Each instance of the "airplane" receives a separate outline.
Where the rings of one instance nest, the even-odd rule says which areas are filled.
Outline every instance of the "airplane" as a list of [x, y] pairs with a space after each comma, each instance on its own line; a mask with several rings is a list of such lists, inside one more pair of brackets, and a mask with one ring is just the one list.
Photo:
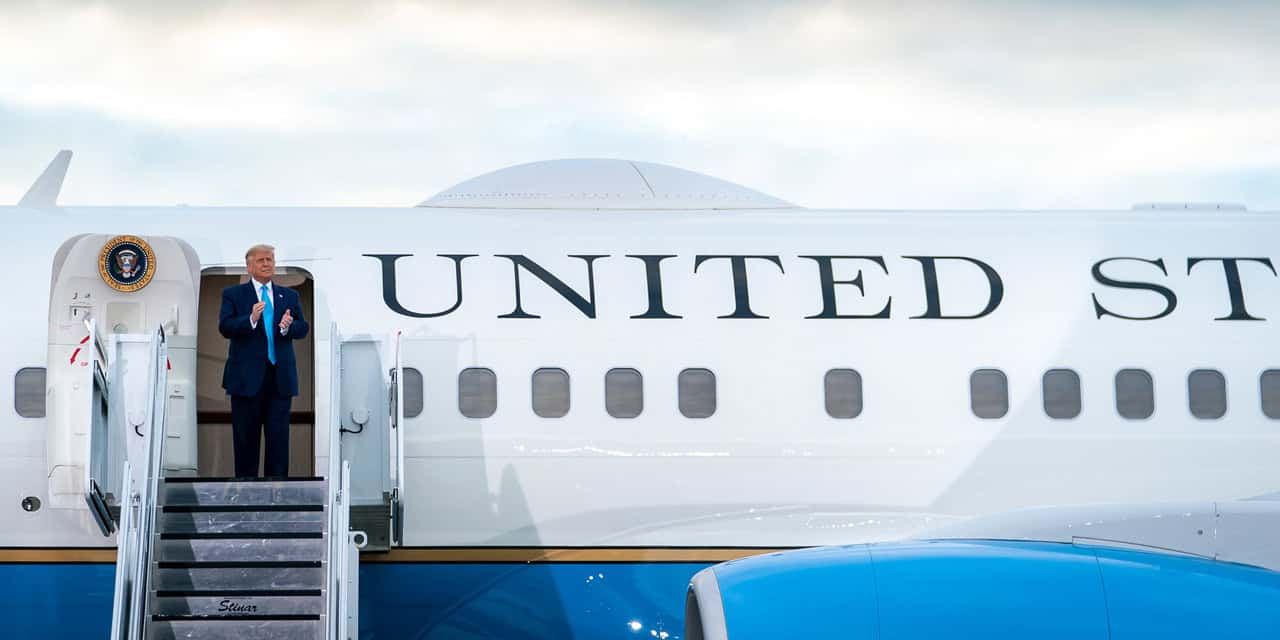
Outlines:
[[[950, 628], [961, 636], [1012, 637], [1021, 631], [1135, 629], [1153, 609], [1141, 585], [1185, 605], [1212, 582], [1214, 592], [1186, 611], [1228, 620], [1240, 638], [1280, 629], [1280, 356], [1267, 349], [1280, 309], [1273, 243], [1280, 217], [1230, 204], [1146, 204], [1115, 211], [921, 211], [808, 209], [721, 179], [661, 164], [611, 159], [552, 160], [509, 167], [465, 181], [409, 208], [59, 206], [71, 152], [61, 151], [16, 207], [0, 207], [10, 265], [0, 388], [0, 478], [9, 490], [0, 509], [0, 596], [9, 630], [19, 637], [124, 636], [148, 615], [147, 637], [177, 637], [213, 618], [228, 637], [344, 637], [734, 638], [774, 636], [925, 637]], [[220, 384], [227, 344], [215, 329], [221, 289], [245, 280], [244, 251], [259, 242], [276, 246], [277, 283], [299, 290], [313, 337], [298, 344], [301, 393], [293, 403], [290, 473], [299, 483], [266, 483], [260, 502], [211, 514], [201, 500], [235, 483], [230, 474], [229, 404]], [[327, 605], [309, 613], [272, 613], [300, 603], [267, 591], [225, 597], [199, 586], [201, 523], [247, 524], [244, 508], [276, 527], [266, 538], [324, 521], [322, 567]], [[1111, 588], [1135, 566], [1149, 567], [1124, 591]], [[254, 566], [283, 579], [293, 565], [267, 564]]]

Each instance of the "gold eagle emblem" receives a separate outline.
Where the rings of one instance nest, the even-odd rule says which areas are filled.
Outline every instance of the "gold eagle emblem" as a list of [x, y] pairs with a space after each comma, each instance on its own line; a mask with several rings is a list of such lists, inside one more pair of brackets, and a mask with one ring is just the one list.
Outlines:
[[154, 276], [156, 265], [155, 253], [150, 245], [142, 238], [131, 235], [121, 235], [110, 239], [102, 248], [99, 259], [99, 270], [102, 278], [106, 284], [117, 291], [126, 292], [138, 291], [148, 285]]

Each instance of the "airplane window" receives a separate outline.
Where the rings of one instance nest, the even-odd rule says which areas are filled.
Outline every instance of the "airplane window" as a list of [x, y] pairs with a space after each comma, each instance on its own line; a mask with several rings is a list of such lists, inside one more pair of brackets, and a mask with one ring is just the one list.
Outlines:
[[15, 376], [15, 410], [21, 417], [32, 418], [41, 418], [46, 416], [46, 372], [44, 368], [29, 367], [20, 369]]
[[465, 417], [474, 418], [488, 418], [496, 412], [496, 378], [493, 371], [483, 368], [466, 368], [459, 375], [458, 399], [459, 405], [459, 410]]
[[1260, 377], [1260, 386], [1262, 410], [1265, 416], [1271, 419], [1280, 419], [1280, 370], [1272, 369], [1263, 372]]
[[680, 412], [687, 418], [708, 418], [716, 412], [716, 381], [714, 373], [709, 370], [701, 368], [692, 368], [681, 371], [678, 378], [678, 404]]
[[994, 419], [1004, 417], [1008, 410], [1008, 391], [1007, 378], [1002, 371], [995, 369], [981, 369], [973, 372], [970, 379], [971, 397], [971, 409], [977, 417], [985, 419]]
[[1154, 392], [1152, 376], [1146, 371], [1141, 369], [1124, 369], [1117, 373], [1115, 379], [1116, 409], [1123, 418], [1136, 420], [1149, 418], [1154, 413]]
[[1192, 415], [1199, 419], [1218, 419], [1224, 416], [1227, 408], [1226, 403], [1226, 385], [1225, 378], [1222, 373], [1216, 370], [1202, 369], [1192, 371], [1188, 378], [1188, 387], [1189, 407]]
[[609, 415], [616, 418], [635, 418], [643, 411], [643, 377], [637, 370], [629, 368], [614, 368], [607, 372], [605, 378], [605, 400], [606, 410]]
[[408, 418], [418, 417], [422, 412], [424, 407], [424, 385], [422, 373], [416, 368], [404, 367], [403, 372], [403, 378], [404, 416]]
[[854, 418], [861, 413], [863, 404], [862, 391], [862, 380], [860, 375], [857, 371], [850, 369], [832, 369], [827, 372], [824, 378], [825, 409], [832, 418], [847, 419]]
[[1081, 397], [1080, 378], [1075, 371], [1068, 369], [1052, 369], [1045, 373], [1042, 380], [1043, 400], [1045, 413], [1052, 419], [1071, 419], [1077, 417], [1081, 411]]
[[558, 368], [540, 368], [533, 373], [532, 380], [532, 404], [534, 413], [540, 417], [551, 418], [557, 418], [562, 417], [568, 413], [570, 406], [570, 382], [568, 372]]

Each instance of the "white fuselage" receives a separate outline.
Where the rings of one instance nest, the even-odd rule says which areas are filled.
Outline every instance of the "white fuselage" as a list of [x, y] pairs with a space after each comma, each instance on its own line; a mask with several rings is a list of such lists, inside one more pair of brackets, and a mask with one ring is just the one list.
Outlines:
[[[403, 330], [402, 363], [424, 374], [423, 412], [406, 421], [406, 546], [803, 546], [898, 537], [943, 520], [1037, 505], [1241, 498], [1280, 490], [1280, 423], [1263, 414], [1258, 376], [1280, 363], [1271, 341], [1280, 312], [1280, 281], [1267, 264], [1243, 259], [1271, 257], [1279, 224], [1273, 212], [1137, 212], [562, 211], [437, 209], [183, 208], [0, 209], [8, 224], [4, 253], [11, 263], [0, 357], [0, 482], [8, 495], [0, 505], [0, 546], [91, 546], [111, 544], [64, 510], [22, 511], [20, 497], [46, 492], [45, 421], [15, 414], [12, 379], [18, 368], [45, 366], [52, 259], [65, 240], [83, 232], [178, 237], [191, 245], [203, 267], [243, 267], [243, 250], [261, 241], [276, 245], [278, 266], [306, 270], [315, 285], [316, 425], [329, 425], [328, 328], [382, 336]], [[539, 418], [531, 408], [531, 375], [539, 368], [561, 368], [570, 375], [571, 407], [563, 418]], [[458, 374], [467, 367], [489, 368], [497, 378], [497, 408], [490, 418], [467, 418], [459, 412]], [[1124, 419], [1116, 410], [1115, 376], [1121, 369], [1145, 369], [1154, 381], [1154, 412], [1148, 419]], [[611, 418], [605, 407], [605, 373], [614, 368], [633, 368], [643, 375], [643, 411], [633, 419]], [[1051, 419], [1042, 405], [1042, 377], [1049, 369], [1072, 369], [1080, 378], [1081, 412], [1074, 419]], [[1188, 373], [1216, 369], [1227, 379], [1227, 411], [1221, 419], [1198, 419], [1189, 411]], [[862, 411], [852, 419], [832, 418], [824, 407], [824, 375], [831, 369], [856, 369], [862, 380]], [[709, 369], [717, 379], [713, 416], [688, 419], [679, 410], [677, 377], [686, 368]], [[998, 419], [979, 418], [971, 408], [970, 375], [978, 369], [999, 369], [1008, 379], [1008, 411]], [[383, 265], [395, 264], [394, 301], [418, 316], [443, 312], [456, 302], [455, 261], [460, 253], [463, 300], [452, 313], [416, 318], [391, 309]], [[561, 280], [580, 297], [575, 302], [505, 256], [522, 256]], [[658, 261], [663, 317], [644, 317], [655, 301], [649, 260], [632, 256], [674, 256]], [[1094, 277], [1095, 264], [1112, 258], [1098, 269], [1110, 281], [1149, 283], [1146, 289], [1109, 285]], [[735, 278], [731, 256], [777, 256], [744, 259], [746, 283]], [[1230, 264], [1238, 268], [1240, 301], [1231, 300]], [[977, 262], [990, 266], [999, 276], [999, 297]], [[936, 266], [936, 291], [930, 296], [926, 264]], [[1228, 318], [1239, 303], [1257, 320]], [[744, 290], [752, 317], [732, 317], [743, 302]]]

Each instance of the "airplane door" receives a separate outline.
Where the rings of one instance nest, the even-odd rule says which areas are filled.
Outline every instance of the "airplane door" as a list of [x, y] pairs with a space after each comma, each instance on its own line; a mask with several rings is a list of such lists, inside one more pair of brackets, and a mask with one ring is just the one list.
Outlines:
[[85, 401], [81, 418], [88, 427], [84, 488], [85, 501], [96, 524], [104, 536], [110, 535], [116, 528], [111, 512], [113, 507], [118, 509], [122, 493], [124, 464], [127, 453], [125, 440], [119, 429], [111, 429], [108, 423], [110, 396], [107, 380], [108, 360], [95, 321], [91, 319], [86, 323], [88, 348], [84, 355], [83, 365], [74, 374], [80, 379], [71, 387], [80, 392]]
[[[155, 331], [162, 328], [167, 338], [169, 374], [163, 394], [167, 398], [169, 421], [166, 437], [164, 468], [170, 474], [194, 474], [196, 470], [195, 407], [196, 325], [200, 263], [195, 251], [182, 239], [159, 236], [84, 234], [67, 239], [56, 252], [52, 267], [48, 315], [46, 449], [49, 507], [65, 509], [83, 509], [87, 499], [101, 529], [100, 509], [118, 490], [115, 450], [109, 444], [121, 437], [128, 441], [130, 412], [137, 403], [138, 385], [113, 383], [113, 379], [142, 380], [128, 369], [148, 366], [144, 358], [118, 357], [116, 352], [134, 342], [148, 344]], [[122, 393], [125, 408], [102, 415], [102, 397], [111, 407]]]

